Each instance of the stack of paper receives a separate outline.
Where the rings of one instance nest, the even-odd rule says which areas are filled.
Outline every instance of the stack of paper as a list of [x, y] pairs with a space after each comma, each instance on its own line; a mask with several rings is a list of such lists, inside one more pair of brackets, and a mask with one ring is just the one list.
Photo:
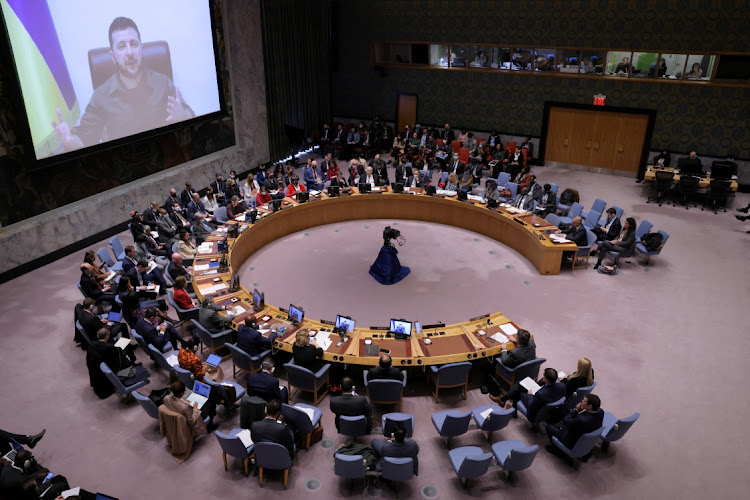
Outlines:
[[550, 234], [549, 237], [553, 242], [558, 243], [565, 243], [570, 242], [563, 235], [557, 234]]
[[204, 271], [209, 269], [209, 265], [207, 264], [202, 264], [200, 265], [195, 265], [193, 269], [195, 270], [193, 271]]
[[179, 365], [179, 361], [178, 360], [177, 355], [173, 354], [166, 358], [167, 363], [171, 366], [177, 366]]
[[505, 343], [509, 340], [506, 336], [499, 332], [498, 332], [491, 336], [491, 338], [500, 343]]
[[242, 443], [245, 448], [248, 448], [254, 444], [252, 440], [250, 430], [248, 429], [244, 429], [236, 435], [240, 439]]
[[562, 380], [566, 378], [568, 376], [562, 371], [558, 371], [558, 380]]
[[105, 278], [105, 281], [109, 281], [113, 279], [116, 275], [117, 274], [113, 271], [110, 271], [109, 275]]
[[319, 347], [325, 351], [333, 344], [330, 338], [330, 332], [319, 332], [316, 336], [316, 342]]
[[507, 324], [500, 325], [500, 328], [505, 335], [515, 335], [518, 331], [513, 324], [509, 323], [505, 323]]
[[449, 196], [456, 196], [458, 192], [451, 190], [436, 189], [436, 194], [440, 195]]
[[115, 346], [123, 350], [127, 348], [130, 344], [130, 339], [126, 338], [120, 338], [115, 344]]
[[522, 380], [521, 379], [520, 385], [531, 392], [533, 394], [535, 394], [540, 388], [540, 387], [532, 378], [528, 377], [527, 377]]
[[235, 315], [239, 315], [247, 311], [246, 310], [246, 309], [241, 306], [237, 305], [239, 306], [235, 306]]
[[201, 254], [211, 253], [213, 247], [212, 243], [204, 242], [197, 249], [198, 253]]
[[484, 202], [484, 200], [481, 196], [473, 195], [469, 195], [468, 194], [467, 199], [474, 201], [480, 202]]
[[227, 289], [228, 287], [228, 285], [222, 282], [221, 283], [217, 283], [217, 284], [213, 286], [214, 291], [218, 291], [220, 290]]

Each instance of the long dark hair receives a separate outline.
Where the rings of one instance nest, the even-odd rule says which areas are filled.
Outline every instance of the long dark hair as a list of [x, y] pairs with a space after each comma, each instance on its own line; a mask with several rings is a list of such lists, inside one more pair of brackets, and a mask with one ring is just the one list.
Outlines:
[[628, 232], [634, 232], [636, 229], [636, 222], [634, 218], [630, 217], [629, 216], [626, 220], [628, 224]]

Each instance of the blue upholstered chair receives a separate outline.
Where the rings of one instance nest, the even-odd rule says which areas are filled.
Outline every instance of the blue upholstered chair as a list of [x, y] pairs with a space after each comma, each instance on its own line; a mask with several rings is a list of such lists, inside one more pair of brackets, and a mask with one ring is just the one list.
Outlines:
[[645, 264], [648, 265], [650, 261], [650, 257], [654, 255], [659, 255], [666, 242], [669, 237], [669, 235], [666, 231], [660, 230], [657, 232], [662, 235], [662, 245], [655, 250], [651, 251], [646, 249], [645, 245], [638, 240], [637, 239], [636, 246], [636, 251], [646, 256]]
[[339, 415], [339, 422], [338, 433], [353, 438], [361, 436], [368, 435], [367, 427], [367, 417], [363, 415], [351, 416]]
[[637, 412], [627, 418], [618, 419], [612, 414], [605, 411], [601, 435], [602, 443], [601, 448], [604, 452], [608, 449], [610, 442], [617, 441], [622, 438], [640, 416], [641, 415]]
[[583, 224], [586, 229], [593, 230], [598, 223], [601, 216], [600, 212], [594, 210], [588, 211], [588, 217], [584, 220]]
[[233, 377], [237, 378], [237, 370], [239, 369], [241, 373], [255, 373], [260, 371], [262, 360], [272, 352], [268, 349], [255, 356], [251, 356], [241, 349], [235, 346], [237, 344], [228, 343], [224, 345], [230, 350], [233, 364]]
[[592, 382], [594, 383], [589, 386], [580, 387], [573, 392], [567, 399], [564, 406], [566, 411], [571, 410], [587, 396], [591, 393], [596, 386], [596, 382]]
[[[133, 329], [131, 332], [132, 337], [142, 349], [144, 353], [148, 354], [154, 362], [156, 362], [153, 357], [149, 348], [149, 344], [146, 342], [144, 338]], [[164, 353], [168, 353], [172, 351], [173, 347], [171, 343], [166, 343], [162, 351]]]
[[[204, 377], [204, 382], [211, 386], [211, 391], [217, 391], [222, 400], [229, 403], [235, 403], [240, 400], [247, 390], [236, 382], [230, 380], [218, 381], [213, 380], [208, 377]], [[234, 399], [230, 398], [225, 388], [225, 384], [234, 387], [235, 391], [235, 395]]]
[[[590, 255], [591, 248], [597, 239], [596, 235], [591, 229], [587, 228], [586, 230], [587, 240], [587, 244], [583, 246], [579, 246], [577, 251], [573, 258], [572, 267], [573, 270], [577, 268], [588, 268], [588, 264]], [[585, 261], [585, 265], [583, 266], [578, 265], [578, 261], [583, 258]]]
[[593, 431], [585, 434], [580, 437], [573, 447], [569, 448], [562, 443], [558, 438], [554, 436], [551, 438], [552, 444], [562, 451], [567, 456], [571, 459], [582, 459], [582, 461], [587, 461], [587, 457], [591, 452], [596, 443], [601, 437], [604, 427], [603, 426]]
[[446, 182], [447, 182], [449, 176], [449, 172], [443, 172], [441, 175], [439, 182], [439, 184], [442, 184], [444, 188]]
[[413, 415], [402, 413], [387, 413], [382, 415], [381, 424], [384, 436], [389, 437], [399, 426], [405, 428], [407, 437], [411, 438], [413, 435], [415, 424], [415, 419]]
[[552, 183], [550, 183], [551, 189], [550, 189], [553, 193], [557, 194], [559, 189], [559, 185]]
[[518, 187], [517, 183], [512, 182], [508, 181], [505, 185], [505, 189], [506, 188], [511, 191], [511, 196], [508, 198], [502, 198], [504, 197], [499, 198], [499, 202], [506, 203], [512, 201], [516, 197], [517, 193], [517, 187]]
[[148, 344], [148, 350], [149, 356], [153, 359], [159, 367], [168, 371], [173, 371], [173, 367], [168, 363], [167, 358], [173, 354], [176, 356], [178, 352], [172, 351], [167, 353], [163, 353], [158, 350], [155, 346]]
[[113, 236], [109, 241], [109, 244], [117, 260], [120, 261], [124, 260], [125, 256], [125, 252], [122, 244], [117, 236]]
[[457, 476], [462, 480], [464, 487], [468, 488], [468, 480], [482, 476], [486, 473], [492, 461], [493, 453], [485, 452], [480, 448], [475, 446], [466, 446], [458, 448], [449, 451], [449, 460]]
[[[325, 396], [329, 388], [329, 375], [330, 363], [325, 364], [316, 374], [310, 370], [297, 365], [292, 361], [283, 365], [287, 372], [289, 389], [289, 397], [291, 401], [293, 395], [292, 388], [313, 393], [314, 404], [317, 406], [318, 402]], [[319, 391], [324, 388], [322, 395]]]
[[561, 219], [560, 216], [554, 213], [550, 213], [545, 216], [545, 220], [554, 225], [559, 227]]
[[380, 379], [368, 380], [368, 370], [363, 370], [364, 381], [371, 403], [376, 404], [384, 404], [397, 405], [399, 412], [401, 409], [403, 394], [407, 381], [406, 370], [401, 370], [402, 380], [384, 379]]
[[223, 207], [219, 207], [214, 210], [214, 217], [215, 221], [221, 224], [225, 224], [227, 221], [227, 210], [226, 206], [221, 206]]
[[170, 307], [176, 311], [181, 325], [181, 323], [192, 320], [198, 320], [199, 316], [199, 307], [194, 307], [190, 309], [183, 309], [177, 305], [173, 297], [173, 293], [170, 289], [167, 293], [167, 296]]
[[82, 338], [83, 338], [86, 343], [86, 347], [91, 344], [91, 340], [88, 336], [85, 330], [82, 326], [78, 320], [76, 320], [75, 323], [75, 327], [81, 337]]
[[137, 389], [150, 383], [148, 377], [149, 373], [142, 367], [137, 367], [136, 376], [134, 377], [137, 381], [126, 387], [116, 374], [102, 361], [100, 368], [102, 372], [112, 384], [116, 392], [123, 398], [128, 398], [130, 394]]
[[254, 443], [254, 452], [259, 475], [259, 483], [261, 487], [263, 486], [264, 474], [264, 469], [279, 470], [284, 470], [284, 488], [287, 489], [289, 468], [292, 466], [292, 459], [287, 448], [280, 444], [268, 442]]
[[501, 171], [498, 175], [497, 180], [497, 184], [498, 188], [501, 188], [506, 186], [506, 185], [510, 180], [510, 173]]
[[456, 410], [447, 410], [432, 414], [431, 419], [433, 424], [441, 437], [447, 438], [449, 449], [451, 445], [452, 438], [466, 433], [471, 417], [471, 412], [463, 412]]
[[539, 449], [538, 445], [527, 446], [521, 441], [509, 440], [511, 441], [503, 441], [496, 443], [492, 446], [492, 452], [498, 464], [506, 473], [509, 480], [512, 472], [520, 471], [526, 469], [531, 466], [536, 456]]
[[[601, 199], [597, 198], [594, 202], [589, 212], [582, 212], [581, 215], [585, 220], [592, 219], [591, 223], [593, 224], [592, 228], [596, 226], [606, 206], [606, 201]], [[598, 214], [598, 217], [595, 216]]]
[[568, 225], [572, 224], [572, 219], [576, 217], [576, 216], [580, 216], [583, 208], [583, 205], [575, 201], [571, 206], [571, 207], [566, 216], [561, 216], [561, 223], [564, 225]]
[[384, 457], [381, 464], [382, 466], [382, 478], [395, 482], [397, 491], [401, 482], [408, 481], [414, 477], [414, 462], [412, 458], [398, 457]]
[[[299, 403], [293, 406], [286, 404], [282, 404], [281, 413], [284, 417], [285, 422], [291, 427], [293, 427], [298, 435], [303, 435], [305, 440], [305, 450], [309, 449], [312, 434], [315, 429], [320, 426], [323, 411], [315, 406]], [[301, 408], [309, 410], [313, 412], [312, 418]]]
[[335, 475], [344, 478], [349, 479], [350, 491], [351, 489], [352, 481], [355, 479], [364, 479], [366, 476], [366, 469], [363, 461], [364, 457], [361, 455], [345, 455], [336, 453], [334, 456], [334, 471]]
[[123, 270], [121, 261], [115, 261], [105, 247], [100, 247], [97, 251], [97, 255], [101, 261], [105, 263], [105, 268], [109, 271], [121, 272]]
[[[636, 244], [641, 241], [643, 235], [647, 234], [653, 226], [649, 221], [644, 220], [636, 227], [635, 238]], [[614, 264], [617, 265], [619, 264], [619, 260], [621, 256], [626, 258], [630, 257], [635, 254], [635, 246], [632, 254], [622, 255], [616, 251], [611, 251], [607, 252], [614, 258]]]
[[[487, 438], [491, 443], [491, 438], [492, 432], [505, 428], [510, 421], [514, 413], [514, 408], [505, 409], [498, 405], [491, 404], [478, 407], [472, 410], [472, 416], [477, 425], [480, 430], [487, 432]], [[491, 409], [493, 411], [485, 417], [481, 414]]]
[[[254, 449], [255, 444], [246, 447], [238, 435], [245, 429], [237, 428], [232, 430], [227, 434], [217, 431], [214, 432], [222, 451], [225, 470], [228, 471], [227, 455], [243, 460], [245, 476], [249, 475], [250, 458]], [[284, 447], [285, 453], [287, 451]]]
[[[547, 404], [538, 411], [537, 412], [533, 421], [529, 419], [529, 421], [535, 429], [540, 422], [547, 421], [550, 415], [556, 414], [560, 409], [564, 407], [565, 401], [565, 397], [561, 397], [560, 399]], [[528, 411], [523, 402], [524, 401], [519, 400], [516, 406], [517, 410], [528, 419]]]
[[540, 368], [543, 363], [546, 362], [546, 358], [538, 358], [520, 364], [514, 368], [509, 368], [503, 364], [499, 355], [495, 360], [495, 374], [506, 382], [507, 382], [510, 388], [516, 383], [527, 377], [537, 380]]
[[[233, 330], [230, 328], [217, 333], [212, 333], [205, 329], [197, 320], [194, 319], [190, 321], [194, 326], [194, 330], [197, 334], [201, 342], [201, 353], [204, 350], [204, 346], [209, 348], [212, 354], [216, 354], [220, 349], [224, 348], [226, 344], [232, 342]], [[231, 355], [227, 354], [221, 357], [222, 359]]]
[[192, 390], [195, 380], [193, 374], [188, 370], [182, 368], [178, 365], [175, 365], [172, 369], [176, 375], [178, 379], [184, 383], [187, 388]]
[[463, 398], [466, 399], [469, 374], [472, 365], [468, 362], [460, 362], [443, 365], [439, 367], [432, 365], [429, 368], [429, 378], [434, 386], [433, 396], [437, 404], [439, 401], [438, 393], [440, 388], [446, 388], [461, 387]]
[[148, 397], [143, 395], [136, 391], [134, 391], [131, 393], [136, 400], [139, 404], [149, 416], [158, 421], [158, 408], [154, 402]]

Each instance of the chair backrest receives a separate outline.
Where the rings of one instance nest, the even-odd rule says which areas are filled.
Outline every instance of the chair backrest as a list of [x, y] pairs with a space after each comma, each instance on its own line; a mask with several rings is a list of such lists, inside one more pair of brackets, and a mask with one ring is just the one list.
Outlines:
[[452, 152], [454, 153], [458, 152], [460, 148], [460, 141], [456, 140], [454, 140], [451, 142]]
[[115, 261], [112, 257], [108, 250], [104, 247], [100, 247], [97, 251], [97, 255], [101, 261], [106, 264], [107, 269], [115, 265]]
[[294, 386], [299, 388], [313, 390], [315, 378], [315, 374], [309, 369], [296, 365], [293, 360], [283, 366], [286, 370], [289, 383]]
[[[156, 362], [160, 367], [171, 372], [174, 368], [167, 362], [166, 358], [163, 353], [158, 350], [154, 345], [148, 344], [148, 351], [150, 355]], [[192, 388], [192, 385], [188, 386]]]
[[566, 409], [571, 409], [579, 403], [587, 396], [591, 393], [596, 386], [596, 381], [592, 385], [588, 386], [580, 387], [569, 396], [565, 404]]
[[[179, 380], [183, 382], [187, 388], [192, 390], [195, 379], [193, 375], [190, 371], [184, 369], [177, 365], [175, 365], [172, 369], [176, 374]], [[204, 380], [208, 380], [207, 376]]]
[[574, 202], [571, 206], [571, 208], [568, 214], [568, 217], [572, 219], [573, 218], [577, 216], [580, 216], [583, 209], [583, 205], [578, 202]]
[[441, 175], [440, 181], [439, 182], [443, 184], [445, 184], [447, 181], [449, 176], [449, 172], [443, 172]]
[[100, 363], [100, 368], [102, 372], [112, 384], [116, 392], [122, 395], [127, 393], [126, 387], [122, 383], [117, 375], [107, 366], [105, 362]]
[[135, 329], [131, 329], [131, 333], [132, 337], [136, 340], [137, 344], [140, 346], [144, 353], [148, 353], [150, 352], [149, 347], [149, 345], [142, 336], [135, 331]]
[[294, 421], [297, 433], [308, 433], [313, 431], [313, 425], [311, 420], [307, 413], [293, 406], [283, 403], [281, 411], [282, 415], [289, 426]]
[[616, 441], [622, 438], [640, 416], [641, 415], [637, 412], [630, 416], [616, 421], [606, 434], [602, 433], [601, 437], [604, 441], [609, 442]]
[[222, 224], [226, 223], [227, 221], [227, 208], [224, 206], [220, 207], [217, 207], [214, 211], [214, 217], [216, 221]]
[[588, 211], [588, 213], [583, 223], [584, 227], [588, 229], [594, 229], [601, 216], [601, 212], [594, 210]]
[[388, 480], [397, 481], [404, 481], [411, 480], [414, 476], [414, 462], [412, 458], [400, 457], [384, 457], [382, 463], [382, 477]]
[[179, 253], [179, 241], [175, 241], [173, 244], [171, 249], [172, 253]]
[[[228, 394], [225, 388], [220, 381], [215, 381], [208, 377], [204, 377], [204, 382], [210, 386], [212, 392], [216, 391], [219, 395], [221, 400], [230, 401]], [[232, 403], [235, 401], [231, 401]]]
[[660, 248], [656, 250], [660, 252], [669, 237], [669, 235], [666, 231], [662, 230], [658, 230], [657, 232], [662, 235], [662, 243]]
[[133, 391], [132, 394], [136, 400], [148, 415], [154, 419], [158, 420], [158, 408], [154, 402], [148, 397], [143, 395], [136, 391]]
[[217, 430], [214, 433], [218, 441], [223, 452], [233, 457], [244, 458], [248, 456], [247, 449], [238, 436], [224, 433]]
[[292, 464], [290, 454], [286, 447], [278, 443], [264, 442], [254, 443], [254, 451], [256, 458], [256, 466], [277, 470], [290, 468]]
[[391, 403], [400, 402], [402, 395], [402, 391], [404, 387], [402, 382], [397, 380], [377, 379], [368, 382], [367, 387], [370, 399], [374, 403]]
[[512, 152], [514, 151], [517, 145], [517, 142], [515, 141], [507, 141], [506, 144], [506, 149], [507, 149]]
[[547, 404], [538, 411], [535, 417], [535, 422], [541, 422], [545, 421], [559, 409], [565, 405], [566, 397], [562, 397], [557, 400]]
[[511, 198], [515, 198], [517, 194], [517, 192], [518, 184], [513, 182], [508, 181], [505, 186], [511, 193]]
[[501, 171], [498, 175], [497, 179], [497, 183], [498, 187], [505, 187], [508, 182], [510, 181], [510, 173]]
[[354, 437], [368, 434], [367, 433], [367, 419], [364, 415], [352, 416], [347, 416], [341, 415], [339, 418], [339, 433], [345, 435]]
[[686, 194], [691, 194], [697, 191], [699, 184], [700, 179], [698, 177], [689, 175], [681, 175], [680, 179], [678, 183], [678, 189], [681, 193]]
[[414, 426], [415, 419], [413, 415], [402, 413], [389, 413], [382, 416], [382, 430], [384, 436], [389, 436], [394, 433], [397, 427], [402, 426], [406, 431], [406, 436], [410, 438], [413, 436]]
[[178, 318], [182, 321], [190, 320], [195, 319], [196, 321], [199, 317], [199, 307], [194, 307], [190, 309], [183, 309], [178, 305], [174, 299], [173, 293], [172, 289], [167, 292], [167, 299], [170, 306], [177, 312]]
[[109, 241], [109, 243], [116, 257], [118, 257], [122, 254], [124, 254], [124, 249], [122, 244], [117, 236], [113, 236]]
[[520, 381], [529, 376], [533, 380], [537, 380], [540, 368], [543, 363], [546, 362], [546, 358], [535, 358], [535, 359], [522, 363], [515, 368], [514, 373], [514, 377], [516, 381]]
[[585, 434], [580, 437], [571, 450], [571, 456], [575, 458], [584, 456], [590, 452], [600, 438], [604, 428], [603, 426], [593, 431]]
[[461, 435], [467, 432], [471, 416], [471, 412], [463, 412], [456, 410], [452, 410], [447, 413], [439, 434], [444, 437], [452, 437]]
[[334, 456], [334, 472], [337, 476], [351, 479], [364, 478], [366, 474], [366, 470], [363, 461], [364, 457], [361, 455], [345, 455], [336, 453]]
[[452, 363], [441, 366], [438, 370], [437, 375], [438, 376], [437, 383], [441, 386], [457, 385], [466, 382], [470, 370], [472, 366], [470, 362], [460, 362], [458, 363]]
[[558, 184], [550, 183], [551, 189], [550, 189], [553, 193], [557, 194], [559, 189], [559, 185]]
[[464, 478], [475, 478], [484, 475], [487, 471], [492, 461], [493, 454], [489, 452], [485, 453], [473, 455], [469, 455], [465, 457], [457, 473], [458, 476]]
[[82, 326], [78, 320], [75, 321], [75, 326], [78, 332], [83, 338], [87, 343], [87, 345], [91, 345], [91, 340], [88, 336], [85, 330]]
[[[142, 44], [142, 65], [165, 75], [171, 80], [173, 76], [171, 58], [168, 42], [164, 41], [151, 41]], [[93, 88], [96, 88], [103, 83], [116, 72], [116, 68], [111, 56], [110, 47], [106, 46], [89, 50], [88, 55], [89, 65]]]
[[534, 446], [514, 448], [510, 451], [508, 458], [503, 466], [503, 469], [510, 472], [513, 471], [518, 471], [526, 469], [531, 466], [536, 456], [539, 449], [539, 445], [532, 445]]
[[502, 409], [499, 411], [493, 411], [484, 421], [481, 427], [482, 430], [492, 431], [501, 429], [507, 426], [514, 414], [514, 410], [512, 408], [508, 410]]
[[469, 160], [469, 149], [463, 147], [459, 149], [459, 160], [463, 163], [467, 163]]
[[[601, 215], [603, 212], [606, 206], [606, 201], [605, 201], [601, 199], [597, 198], [594, 202], [591, 208], [592, 211], [597, 211]], [[590, 211], [589, 214], [590, 216]]]
[[635, 238], [637, 242], [640, 242], [642, 236], [646, 234], [650, 231], [652, 227], [652, 223], [644, 219], [636, 228]]
[[560, 226], [561, 218], [557, 214], [553, 213], [550, 213], [546, 215], [545, 220], [556, 226]]
[[616, 213], [615, 214], [616, 218], [621, 218], [624, 211], [624, 209], [618, 206], [613, 206], [613, 209], [614, 207]]
[[251, 372], [255, 371], [254, 368], [252, 359], [249, 354], [242, 350], [236, 347], [236, 344], [228, 343], [224, 345], [229, 349], [231, 353], [232, 361], [236, 366], [245, 371]]

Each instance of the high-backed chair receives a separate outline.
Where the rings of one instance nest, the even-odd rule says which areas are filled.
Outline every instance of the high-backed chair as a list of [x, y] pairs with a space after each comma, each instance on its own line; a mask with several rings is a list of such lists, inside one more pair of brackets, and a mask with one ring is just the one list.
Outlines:
[[167, 370], [169, 372], [173, 371], [173, 366], [166, 359], [173, 354], [176, 356], [178, 354], [174, 351], [165, 354], [160, 351], [154, 346], [149, 344], [148, 347], [149, 356], [155, 361], [157, 365], [163, 369]]
[[559, 189], [559, 185], [558, 184], [550, 183], [551, 188], [550, 189], [553, 193], [557, 194]]
[[[236, 382], [230, 380], [218, 381], [213, 380], [208, 377], [204, 377], [204, 382], [211, 386], [211, 391], [217, 391], [217, 392], [222, 400], [233, 404], [240, 400], [247, 390]], [[233, 399], [227, 391], [225, 386], [232, 386], [235, 391], [235, 395]]]
[[[152, 359], [154, 359], [149, 348], [150, 344], [146, 342], [144, 338], [133, 329], [131, 333], [132, 338], [136, 340], [137, 344], [140, 346], [144, 353], [148, 354]], [[166, 343], [161, 352], [166, 353], [172, 352], [173, 348], [171, 343]]]
[[588, 212], [588, 217], [584, 220], [583, 224], [585, 228], [593, 230], [596, 226], [601, 216], [601, 213], [593, 209]]
[[498, 175], [497, 180], [497, 184], [498, 188], [505, 187], [506, 185], [510, 180], [510, 173], [501, 171]]
[[457, 476], [462, 480], [464, 487], [468, 489], [468, 481], [481, 476], [486, 473], [492, 461], [493, 453], [485, 452], [480, 448], [475, 446], [466, 446], [458, 448], [449, 451], [449, 460]]
[[[285, 422], [299, 435], [303, 436], [305, 443], [305, 450], [309, 449], [312, 434], [316, 428], [320, 427], [323, 412], [317, 407], [301, 403], [298, 403], [293, 406], [286, 404], [282, 404], [281, 413], [284, 417]], [[312, 412], [312, 417], [310, 417], [309, 412]]]
[[109, 241], [109, 244], [117, 260], [120, 261], [124, 260], [125, 256], [125, 252], [122, 244], [117, 236], [113, 236]]
[[434, 386], [433, 396], [437, 404], [439, 401], [438, 393], [440, 388], [446, 388], [461, 387], [464, 400], [467, 392], [469, 373], [472, 365], [468, 362], [460, 362], [458, 363], [451, 363], [437, 367], [432, 364], [429, 368], [429, 378]]
[[362, 455], [347, 455], [336, 453], [334, 456], [334, 471], [335, 475], [349, 480], [350, 491], [353, 479], [365, 479], [367, 471], [363, 462], [364, 458]]
[[546, 358], [538, 358], [520, 364], [514, 368], [509, 368], [503, 364], [500, 357], [495, 358], [495, 374], [506, 382], [507, 382], [510, 388], [516, 383], [527, 377], [537, 381], [540, 367], [546, 361]]
[[[561, 398], [553, 402], [547, 404], [537, 411], [533, 421], [529, 419], [529, 423], [536, 429], [540, 422], [546, 421], [552, 415], [557, 414], [564, 406], [566, 401], [565, 397], [561, 397]], [[528, 419], [528, 410], [522, 400], [519, 400], [516, 406], [517, 410]]]
[[367, 427], [367, 417], [363, 415], [351, 416], [339, 415], [339, 420], [338, 433], [352, 438], [356, 438], [368, 434]]
[[412, 437], [414, 432], [415, 420], [414, 416], [406, 413], [387, 413], [382, 416], [381, 424], [383, 432], [383, 435], [387, 437], [394, 433], [397, 427], [402, 427], [405, 429], [407, 437]]
[[386, 379], [379, 379], [369, 380], [368, 370], [363, 370], [364, 383], [368, 393], [371, 403], [376, 404], [385, 404], [396, 405], [400, 412], [402, 403], [403, 393], [407, 383], [407, 376], [405, 370], [401, 370], [401, 374], [402, 380]]
[[116, 261], [112, 257], [108, 250], [104, 247], [100, 247], [97, 251], [97, 255], [101, 261], [105, 263], [105, 266], [108, 271], [122, 272], [122, 261]]
[[78, 320], [76, 320], [75, 323], [75, 327], [80, 337], [84, 340], [86, 349], [91, 343], [91, 339], [88, 336], [85, 330], [82, 326]]
[[[314, 373], [309, 369], [296, 365], [293, 359], [288, 363], [284, 364], [288, 377], [289, 395], [290, 401], [293, 396], [292, 388], [313, 393], [314, 404], [317, 406], [318, 402], [325, 396], [329, 388], [329, 375], [330, 363], [325, 364], [318, 372]], [[319, 391], [323, 389], [322, 395]]]
[[[217, 333], [212, 333], [205, 329], [197, 320], [194, 319], [190, 322], [195, 326], [194, 330], [197, 334], [201, 342], [201, 352], [204, 352], [204, 347], [208, 347], [212, 354], [216, 354], [220, 349], [224, 348], [226, 344], [231, 342], [234, 333], [232, 329], [226, 329]], [[231, 355], [230, 352], [221, 357], [223, 359]]]
[[561, 220], [560, 216], [554, 213], [550, 213], [545, 216], [545, 220], [554, 225], [559, 227]]
[[[487, 433], [487, 439], [491, 442], [492, 432], [505, 428], [510, 421], [514, 413], [514, 408], [506, 409], [498, 405], [484, 405], [473, 409], [471, 414], [479, 429]], [[488, 409], [492, 411], [487, 415]]]
[[167, 296], [170, 307], [174, 309], [177, 313], [178, 317], [180, 321], [175, 327], [187, 321], [194, 320], [198, 320], [199, 316], [199, 307], [194, 307], [190, 309], [183, 309], [174, 301], [173, 293], [170, 289], [167, 293]]
[[224, 463], [225, 471], [228, 471], [227, 455], [243, 460], [245, 476], [249, 475], [250, 458], [254, 449], [255, 444], [246, 447], [238, 435], [245, 429], [237, 428], [232, 430], [227, 434], [223, 433], [217, 430], [214, 433], [222, 450], [222, 454]]
[[414, 477], [414, 461], [412, 458], [398, 457], [384, 457], [382, 461], [382, 478], [395, 482], [397, 491], [401, 482], [408, 481]]
[[516, 197], [517, 193], [518, 184], [517, 183], [508, 181], [505, 186], [505, 188], [506, 188], [510, 191], [511, 195], [509, 198], [499, 197], [499, 201], [503, 203], [506, 203], [513, 200]]
[[727, 180], [711, 180], [701, 209], [703, 211], [708, 206], [717, 214], [717, 209], [721, 209], [724, 212], [726, 212], [726, 205], [728, 199], [732, 193], [731, 188], [731, 181]]
[[[699, 177], [688, 175], [681, 175], [677, 185], [677, 198], [673, 203], [673, 207], [679, 202], [685, 206], [686, 210], [688, 210], [691, 204], [691, 200], [695, 198], [698, 192], [700, 179]], [[697, 203], [693, 202], [692, 205], [697, 207]]]
[[[172, 81], [173, 76], [170, 51], [167, 41], [151, 41], [142, 43], [142, 65], [165, 75]], [[113, 60], [111, 56], [111, 51], [109, 46], [89, 50], [88, 55], [89, 65], [93, 88], [95, 89], [109, 78], [117, 71]]]
[[[646, 220], [642, 220], [637, 226], [635, 234], [635, 238], [636, 244], [641, 241], [642, 236], [648, 233], [652, 227], [652, 223]], [[614, 257], [614, 261], [615, 265], [619, 265], [619, 260], [621, 256], [628, 258], [635, 254], [636, 249], [633, 247], [632, 253], [627, 254], [622, 256], [620, 252], [612, 251], [608, 252], [610, 256]]]
[[602, 442], [601, 449], [606, 452], [611, 442], [620, 440], [632, 426], [641, 415], [637, 412], [630, 416], [622, 419], [618, 419], [612, 414], [605, 411], [601, 436]]
[[571, 206], [571, 207], [566, 216], [561, 216], [561, 224], [568, 225], [572, 224], [572, 219], [576, 217], [576, 216], [580, 216], [583, 208], [583, 205], [575, 201]]
[[660, 170], [655, 173], [656, 180], [654, 184], [654, 188], [656, 192], [656, 196], [648, 197], [647, 203], [654, 201], [658, 203], [660, 207], [668, 193], [673, 187], [674, 172], [662, 171]]
[[564, 406], [565, 410], [571, 410], [587, 396], [591, 393], [596, 386], [596, 382], [594, 382], [588, 386], [580, 387], [573, 392], [566, 400]]
[[263, 486], [264, 474], [264, 469], [279, 470], [284, 470], [284, 488], [287, 490], [289, 470], [292, 465], [292, 460], [286, 447], [278, 443], [264, 442], [254, 443], [254, 451], [259, 477], [259, 483], [261, 487]]
[[195, 380], [193, 374], [188, 370], [182, 368], [178, 365], [175, 365], [172, 370], [180, 381], [184, 383], [186, 387], [192, 390]]
[[569, 448], [562, 443], [557, 437], [552, 436], [551, 440], [553, 445], [555, 446], [571, 459], [580, 459], [585, 462], [596, 443], [601, 437], [604, 427], [603, 426], [593, 431], [585, 434], [583, 434], [577, 441], [572, 448]]
[[214, 217], [215, 221], [221, 224], [225, 224], [227, 221], [227, 210], [226, 206], [220, 206], [222, 207], [217, 207], [214, 211]]
[[511, 477], [511, 473], [529, 468], [533, 462], [539, 449], [539, 445], [527, 446], [521, 441], [510, 440], [496, 443], [492, 446], [492, 452], [498, 464], [506, 473], [509, 480]]
[[134, 391], [131, 393], [136, 400], [139, 404], [149, 416], [158, 421], [158, 408], [154, 402], [148, 397], [143, 395], [136, 391]]
[[611, 207], [615, 209], [615, 217], [617, 218], [621, 218], [624, 211], [624, 209], [618, 206]]
[[102, 361], [100, 368], [102, 372], [112, 384], [117, 393], [126, 400], [130, 397], [130, 393], [141, 387], [146, 386], [149, 382], [148, 376], [149, 372], [142, 367], [136, 367], [136, 375], [130, 379], [132, 380], [131, 385], [124, 385], [117, 375]]
[[587, 212], [582, 212], [581, 215], [585, 221], [592, 217], [592, 212], [598, 213], [598, 219], [591, 221], [594, 225], [590, 227], [595, 227], [599, 220], [606, 206], [606, 201], [601, 199], [597, 198], [592, 205], [591, 209]]
[[441, 437], [446, 437], [449, 449], [451, 445], [452, 438], [466, 433], [471, 417], [471, 412], [463, 412], [456, 410], [448, 410], [435, 413], [431, 416], [432, 423]]
[[[587, 228], [586, 230], [587, 240], [587, 244], [584, 246], [579, 246], [577, 251], [573, 258], [572, 265], [573, 270], [581, 267], [588, 268], [588, 264], [591, 248], [597, 239], [596, 235], [592, 230]], [[577, 265], [578, 259], [585, 259], [585, 265], [583, 266]]]
[[272, 352], [269, 348], [256, 356], [252, 356], [236, 346], [236, 344], [228, 343], [224, 345], [230, 350], [233, 364], [233, 377], [237, 378], [237, 370], [239, 369], [241, 373], [255, 373], [261, 370], [261, 361]]
[[650, 261], [650, 257], [654, 255], [659, 255], [669, 237], [669, 235], [666, 231], [660, 230], [657, 232], [662, 235], [662, 243], [657, 249], [653, 250], [647, 250], [645, 246], [642, 242], [638, 241], [636, 243], [636, 251], [641, 254], [645, 255], [646, 259], [645, 264], [648, 265]]

